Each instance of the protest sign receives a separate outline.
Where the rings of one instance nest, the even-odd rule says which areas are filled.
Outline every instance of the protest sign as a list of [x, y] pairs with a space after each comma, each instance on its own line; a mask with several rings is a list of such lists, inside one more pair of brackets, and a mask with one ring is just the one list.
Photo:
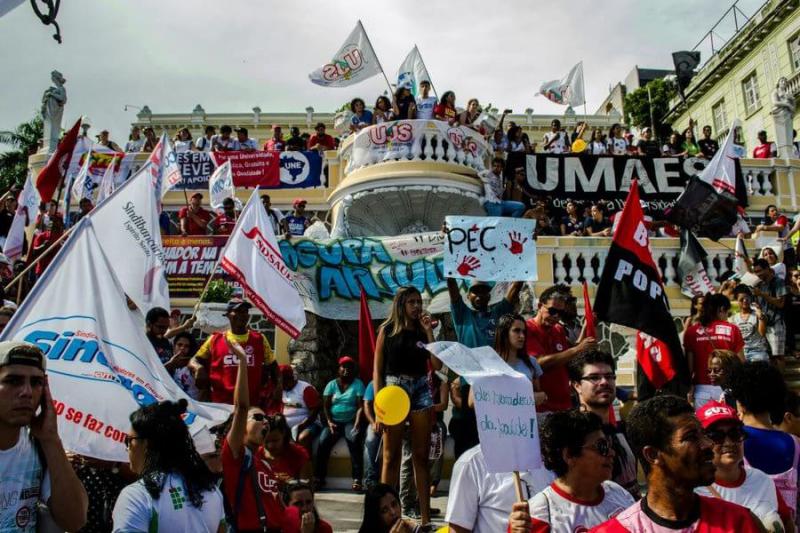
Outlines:
[[[304, 301], [305, 309], [322, 317], [343, 320], [358, 320], [360, 294], [363, 286], [374, 319], [382, 319], [388, 317], [392, 299], [402, 285], [413, 285], [422, 293], [427, 309], [433, 313], [449, 312], [450, 304], [443, 267], [444, 234], [436, 232], [390, 237], [362, 237], [314, 240], [302, 237], [279, 241], [279, 248], [287, 266], [294, 274], [295, 283]], [[508, 283], [497, 283], [492, 292], [492, 303], [501, 300], [508, 288]]]
[[445, 277], [489, 281], [532, 281], [537, 279], [536, 245], [534, 239], [536, 221], [531, 219], [491, 217], [446, 216], [447, 236], [444, 257]]
[[[222, 235], [210, 235], [206, 236], [166, 236], [162, 238], [165, 261], [164, 269], [169, 287], [170, 294], [173, 298], [198, 299], [227, 241], [228, 236]], [[225, 272], [219, 267], [215, 273], [222, 276]]]
[[[281, 189], [288, 188], [304, 188], [319, 187], [322, 182], [322, 157], [318, 151], [286, 151], [279, 153], [279, 178], [277, 182], [268, 184], [260, 184], [261, 188]], [[208, 189], [210, 176], [214, 173], [216, 165], [211, 153], [205, 152], [184, 152], [177, 155], [177, 163], [181, 172], [182, 180], [177, 187], [191, 190], [200, 189]], [[232, 168], [235, 185], [244, 186], [236, 177], [237, 168]]]
[[242, 187], [255, 187], [259, 186], [272, 187], [278, 186], [280, 182], [280, 152], [270, 151], [232, 151], [230, 152], [213, 152], [212, 157], [216, 166], [222, 165], [225, 161], [230, 161], [234, 181], [234, 185]]
[[[47, 358], [47, 373], [58, 421], [58, 433], [68, 451], [109, 461], [128, 462], [128, 456], [124, 442], [130, 425], [129, 415], [138, 408], [160, 401], [186, 399], [189, 408], [183, 417], [192, 435], [204, 434], [206, 429], [222, 422], [229, 416], [230, 406], [200, 403], [189, 398], [171, 377], [148, 340], [139, 318], [126, 307], [125, 293], [99, 240], [92, 217], [85, 217], [79, 224], [2, 333], [0, 339], [30, 342], [40, 348]], [[197, 451], [214, 451], [212, 446]]]
[[481, 447], [489, 472], [496, 473], [534, 470], [542, 467], [538, 428], [532, 383], [525, 375], [513, 370], [491, 347], [470, 348], [455, 342], [436, 342], [426, 345], [427, 349], [443, 362], [447, 367], [463, 377], [471, 384], [475, 407]]
[[215, 169], [215, 164], [208, 152], [200, 152], [189, 151], [177, 154], [177, 164], [181, 172], [182, 180], [178, 186], [179, 188], [190, 189], [206, 189], [208, 186], [208, 182]]

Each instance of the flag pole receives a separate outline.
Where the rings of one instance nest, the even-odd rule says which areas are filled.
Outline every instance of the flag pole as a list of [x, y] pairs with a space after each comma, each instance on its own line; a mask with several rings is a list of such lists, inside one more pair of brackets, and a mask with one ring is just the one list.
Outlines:
[[390, 97], [393, 93], [393, 90], [388, 78], [379, 60], [378, 55], [375, 51], [370, 39], [366, 31], [363, 26], [362, 22], [359, 19], [358, 24], [361, 28], [363, 33], [367, 41], [375, 56], [376, 61], [383, 75], [389, 89], [389, 93]]
[[[421, 51], [420, 53], [418, 47], [415, 43], [415, 48], [417, 51], [418, 57], [419, 57], [424, 69], [429, 76], [429, 78], [431, 77], [426, 65], [425, 66], [424, 60], [421, 54]], [[436, 91], [431, 79], [426, 80], [431, 84], [431, 88], [435, 95], [438, 101], [438, 94]]]
[[581, 61], [582, 83], [583, 93], [584, 103], [583, 101], [584, 111], [584, 122], [588, 127], [588, 117], [586, 97], [585, 82], [585, 73], [583, 67], [583, 61]]

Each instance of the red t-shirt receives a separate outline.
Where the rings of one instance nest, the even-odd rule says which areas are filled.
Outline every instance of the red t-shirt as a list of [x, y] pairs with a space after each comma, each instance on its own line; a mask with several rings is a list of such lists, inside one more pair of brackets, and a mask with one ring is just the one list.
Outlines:
[[236, 218], [230, 218], [223, 213], [219, 213], [214, 219], [213, 225], [215, 228], [215, 235], [230, 235], [235, 227], [236, 222]]
[[187, 218], [186, 229], [188, 235], [207, 235], [207, 226], [212, 218], [212, 214], [201, 207], [197, 211], [193, 213], [195, 216], [203, 221], [202, 226], [195, 222], [194, 218], [188, 216], [189, 214], [189, 207], [184, 207], [179, 210], [178, 215], [179, 219]]
[[737, 353], [743, 350], [744, 344], [740, 329], [735, 325], [725, 321], [716, 320], [707, 327], [697, 323], [688, 327], [684, 336], [684, 345], [685, 351], [694, 353], [694, 367], [689, 370], [694, 372], [694, 378], [693, 383], [699, 385], [711, 385], [708, 373], [708, 362], [711, 352], [716, 349], [729, 350]]
[[318, 144], [322, 146], [327, 150], [333, 150], [335, 147], [335, 142], [333, 137], [327, 134], [320, 135], [314, 134], [309, 139], [307, 143], [307, 148], [310, 149], [314, 146]]
[[457, 115], [456, 109], [440, 103], [434, 106], [434, 116], [438, 118], [439, 117], [445, 117], [440, 120], [443, 120], [450, 122], [456, 119]]
[[772, 143], [768, 142], [766, 143], [760, 144], [754, 148], [753, 153], [753, 158], [770, 158], [772, 155]]
[[663, 526], [658, 523], [642, 509], [641, 500], [608, 521], [591, 529], [589, 533], [654, 533], [664, 531], [672, 531], [676, 533], [755, 533], [761, 531], [748, 509], [721, 499], [700, 496], [700, 516], [698, 520], [684, 528], [676, 529]]
[[289, 442], [287, 450], [281, 456], [268, 461], [276, 477], [282, 485], [289, 481], [299, 479], [303, 468], [310, 459], [308, 453], [305, 448], [293, 442]]
[[[285, 513], [285, 520], [283, 533], [301, 533], [301, 524], [302, 516], [299, 509], [296, 507], [287, 507]], [[332, 526], [327, 522], [319, 518], [314, 533], [333, 533]]]
[[[541, 327], [533, 318], [527, 320], [526, 351], [530, 357], [534, 357], [561, 352], [571, 347], [564, 328], [559, 323], [551, 328]], [[566, 365], [562, 364], [556, 367], [552, 367], [546, 370], [540, 379], [541, 388], [547, 395], [547, 401], [537, 408], [537, 412], [550, 412], [566, 410], [572, 408], [572, 399], [569, 384], [569, 380]]]
[[[31, 246], [35, 249], [41, 246], [40, 250], [36, 251], [32, 259], [34, 259], [45, 251], [49, 249], [50, 246], [64, 234], [62, 233], [53, 233], [51, 229], [37, 234], [36, 233]], [[61, 247], [60, 243], [42, 259], [36, 264], [35, 271], [36, 276], [41, 275], [54, 258]]]
[[[263, 448], [259, 446], [253, 463], [256, 473], [259, 490], [259, 496], [262, 500], [267, 517], [268, 528], [283, 529], [285, 511], [280, 483], [270, 465], [265, 461]], [[221, 455], [223, 467], [223, 486], [232, 510], [237, 509], [236, 495], [246, 447], [243, 450], [238, 459], [234, 458], [226, 438], [223, 444]], [[237, 525], [239, 530], [261, 530], [256, 502], [254, 497], [252, 480], [247, 478], [244, 482], [238, 516]], [[245, 475], [252, 476], [248, 470]]]

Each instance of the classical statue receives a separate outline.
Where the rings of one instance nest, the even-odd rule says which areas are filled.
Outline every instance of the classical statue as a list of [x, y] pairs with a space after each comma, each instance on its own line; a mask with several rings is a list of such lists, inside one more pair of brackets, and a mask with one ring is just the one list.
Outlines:
[[788, 86], [788, 82], [786, 77], [780, 77], [777, 83], [776, 87], [771, 96], [772, 104], [771, 114], [773, 118], [775, 129], [775, 141], [778, 146], [778, 157], [794, 157], [793, 152], [793, 142], [792, 138], [793, 122], [796, 101]]
[[51, 72], [51, 79], [54, 85], [48, 88], [43, 95], [41, 113], [43, 121], [43, 149], [49, 153], [55, 151], [61, 134], [61, 126], [64, 108], [67, 100], [66, 91], [64, 87], [66, 80], [60, 72], [55, 70]]

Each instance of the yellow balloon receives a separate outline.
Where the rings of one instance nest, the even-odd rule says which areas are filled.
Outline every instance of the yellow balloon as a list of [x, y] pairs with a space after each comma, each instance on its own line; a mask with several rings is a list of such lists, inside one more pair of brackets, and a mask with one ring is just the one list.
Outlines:
[[381, 389], [376, 396], [374, 404], [375, 412], [380, 422], [386, 425], [391, 426], [399, 424], [405, 420], [410, 410], [410, 400], [408, 395], [403, 388], [395, 385], [390, 385]]
[[436, 533], [449, 533], [449, 526], [443, 526], [436, 531]]
[[576, 139], [576, 140], [572, 145], [572, 152], [577, 153], [583, 152], [587, 147], [587, 143], [582, 139]]

